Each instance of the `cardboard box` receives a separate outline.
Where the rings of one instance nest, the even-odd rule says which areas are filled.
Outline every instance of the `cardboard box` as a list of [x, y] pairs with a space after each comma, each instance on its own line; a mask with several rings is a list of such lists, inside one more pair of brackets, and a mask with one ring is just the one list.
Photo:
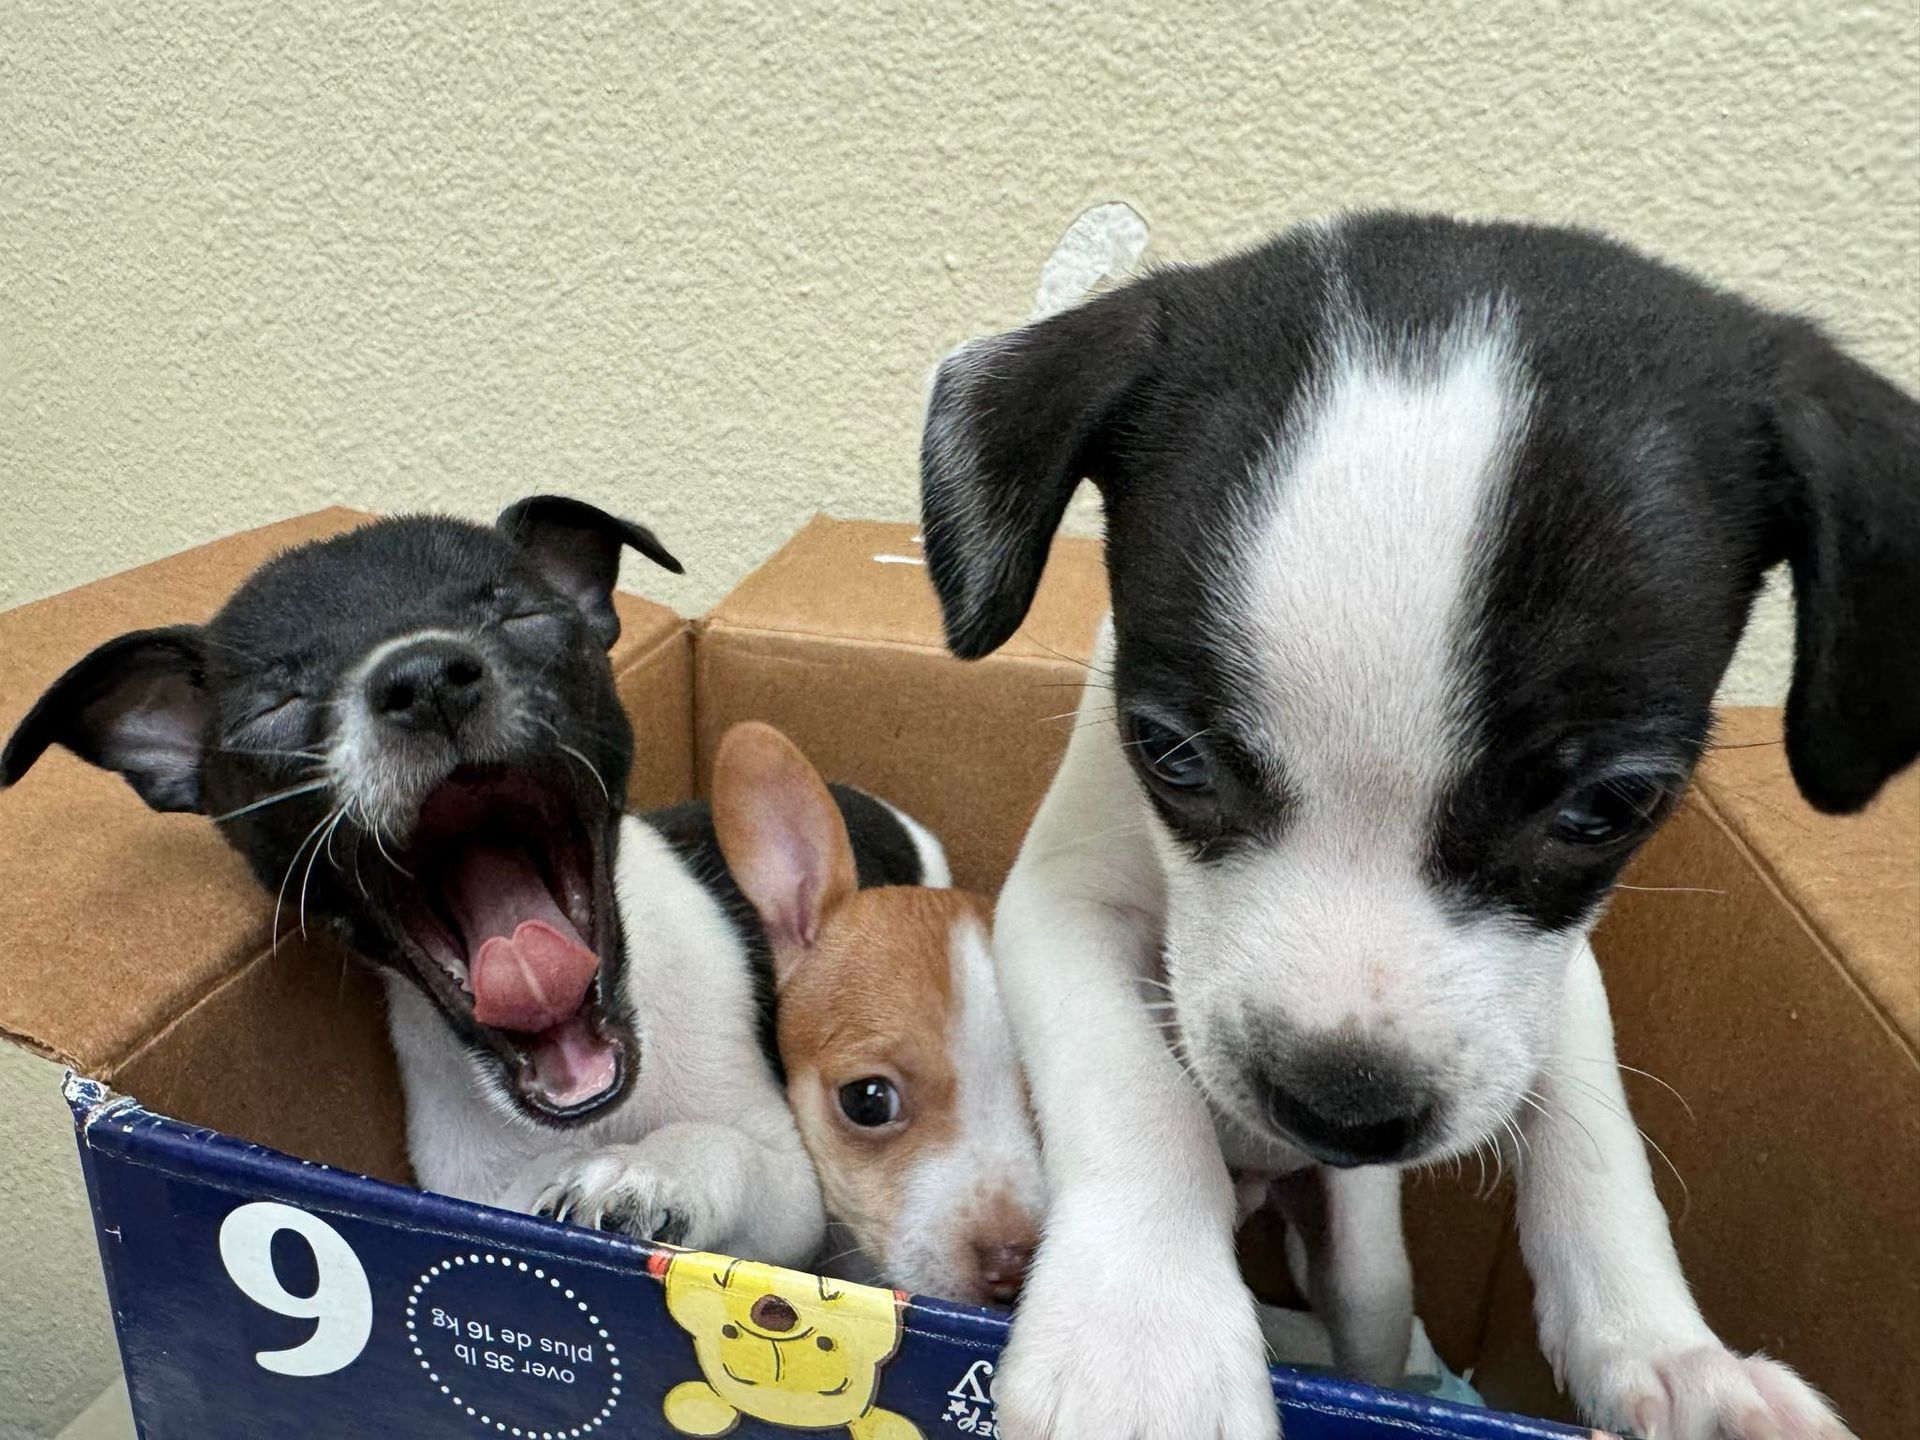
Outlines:
[[[406, 1176], [397, 1095], [375, 988], [339, 954], [266, 936], [270, 907], [203, 820], [148, 813], [117, 779], [57, 754], [0, 802], [0, 1027], [148, 1106], [80, 1081], [70, 1090], [136, 1411], [148, 1436], [667, 1434], [662, 1398], [699, 1375], [694, 1341], [671, 1322], [644, 1246], [380, 1184]], [[1866, 818], [1819, 819], [1797, 801], [1765, 714], [1735, 718], [1688, 805], [1633, 868], [1601, 938], [1626, 1062], [1660, 1073], [1693, 1103], [1693, 1122], [1655, 1086], [1635, 1090], [1640, 1121], [1685, 1173], [1692, 1191], [1676, 1234], [1709, 1317], [1734, 1344], [1767, 1347], [1828, 1389], [1863, 1436], [1920, 1433], [1920, 1398], [1902, 1361], [1920, 1351], [1920, 1073], [1914, 1062], [1920, 1023], [1920, 777], [1908, 776]], [[1104, 590], [1091, 543], [1062, 540], [1030, 622], [1002, 654], [967, 667], [946, 657], [910, 528], [816, 520], [696, 627], [622, 596], [621, 687], [640, 738], [635, 804], [682, 799], [727, 724], [754, 716], [786, 728], [828, 773], [876, 788], [944, 832], [960, 882], [991, 890], [1003, 875], [1064, 743]], [[1433, 1179], [1409, 1187], [1421, 1311], [1444, 1354], [1498, 1403], [1558, 1410], [1538, 1359], [1506, 1206]], [[235, 539], [0, 617], [0, 726], [10, 726], [44, 684], [92, 644], [130, 627], [204, 616], [269, 551], [359, 518], [334, 511]], [[984, 1382], [1001, 1324], [964, 1308], [918, 1301], [897, 1311], [901, 1349], [884, 1370], [879, 1402], [934, 1435], [987, 1432]], [[1539, 1425], [1279, 1372], [1289, 1435], [1559, 1434]], [[431, 1324], [433, 1310], [482, 1327], [470, 1365]], [[365, 1286], [367, 1330], [350, 1359], [321, 1375], [285, 1372], [346, 1354]], [[331, 1339], [278, 1369], [260, 1357], [298, 1348], [324, 1329]], [[792, 1433], [746, 1421], [741, 1436]]]

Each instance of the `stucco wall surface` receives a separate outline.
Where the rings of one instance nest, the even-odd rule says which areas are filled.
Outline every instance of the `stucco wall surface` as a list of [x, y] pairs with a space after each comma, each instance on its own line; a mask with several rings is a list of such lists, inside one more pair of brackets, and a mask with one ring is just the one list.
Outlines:
[[630, 579], [687, 608], [709, 602], [815, 508], [898, 517], [912, 513], [917, 418], [927, 366], [954, 341], [1023, 318], [1039, 265], [1071, 216], [1095, 200], [1126, 199], [1150, 221], [1159, 258], [1205, 258], [1302, 217], [1372, 202], [1576, 220], [1606, 228], [1763, 299], [1809, 311], [1910, 386], [1920, 379], [1920, 10], [1906, 3], [1597, 4], [1106, 3], [952, 7], [783, 3], [282, 6], [263, 0], [150, 0], [142, 5], [16, 4], [0, 20], [0, 605], [34, 597], [231, 529], [339, 499], [379, 509], [443, 505], [479, 514], [532, 487], [558, 486], [620, 504], [653, 520], [689, 563], [689, 580]]

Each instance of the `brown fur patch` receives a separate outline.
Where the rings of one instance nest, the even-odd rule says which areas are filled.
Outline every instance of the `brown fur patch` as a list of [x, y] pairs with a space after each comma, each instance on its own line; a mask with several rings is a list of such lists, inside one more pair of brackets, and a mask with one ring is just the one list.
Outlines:
[[[967, 917], [990, 931], [989, 902], [968, 892], [916, 887], [881, 887], [855, 892], [825, 918], [816, 946], [776, 967], [787, 977], [780, 990], [777, 1029], [791, 1105], [819, 1175], [829, 1211], [851, 1227], [870, 1253], [883, 1247], [902, 1205], [905, 1176], [926, 1150], [952, 1142], [956, 1127], [956, 1078], [947, 1041], [956, 1000], [950, 954], [954, 927]], [[887, 1078], [901, 1094], [903, 1125], [866, 1131], [844, 1118], [837, 1099], [841, 1086], [872, 1076]]]

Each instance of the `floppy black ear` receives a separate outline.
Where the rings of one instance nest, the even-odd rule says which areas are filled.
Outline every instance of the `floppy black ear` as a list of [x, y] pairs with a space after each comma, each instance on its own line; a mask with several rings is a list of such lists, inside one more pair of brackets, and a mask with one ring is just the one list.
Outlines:
[[151, 807], [159, 811], [201, 811], [202, 762], [216, 707], [205, 685], [205, 653], [199, 629], [182, 626], [129, 633], [103, 644], [70, 668], [39, 698], [0, 753], [0, 787], [19, 781], [50, 745], [62, 745], [94, 765], [120, 773]]
[[1776, 417], [1785, 478], [1783, 531], [1794, 583], [1796, 611], [1795, 661], [1786, 717], [1786, 750], [1798, 787], [1815, 807], [1831, 813], [1856, 812], [1920, 752], [1920, 403], [1845, 355], [1810, 326], [1792, 325], [1783, 357]]
[[587, 503], [560, 496], [544, 495], [525, 498], [500, 513], [495, 526], [521, 551], [534, 568], [581, 609], [596, 637], [608, 648], [619, 638], [620, 624], [610, 598], [618, 577], [621, 548], [627, 545], [674, 574], [684, 573], [682, 565], [646, 527], [621, 519]]
[[1080, 479], [1103, 480], [1099, 471], [1108, 427], [1122, 401], [1144, 376], [1156, 343], [1156, 309], [1151, 282], [1137, 282], [1049, 319], [963, 345], [940, 364], [929, 402], [921, 450], [923, 532], [929, 571], [940, 600], [949, 647], [960, 658], [980, 658], [1006, 641], [1020, 625], [1034, 596], [1055, 530]]

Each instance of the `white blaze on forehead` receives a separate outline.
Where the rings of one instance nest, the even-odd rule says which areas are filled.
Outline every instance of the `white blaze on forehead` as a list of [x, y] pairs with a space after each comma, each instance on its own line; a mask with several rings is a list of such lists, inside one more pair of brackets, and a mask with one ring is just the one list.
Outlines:
[[949, 1024], [949, 1044], [954, 1063], [962, 1132], [988, 1152], [1013, 1160], [1032, 1154], [1030, 1123], [1022, 1092], [1013, 1041], [986, 934], [980, 923], [970, 917], [957, 921], [949, 938], [955, 1002]]
[[960, 1277], [953, 1272], [958, 1254], [973, 1241], [996, 1238], [973, 1233], [980, 1206], [999, 1196], [1025, 1209], [1036, 1227], [1041, 1219], [1044, 1191], [1040, 1156], [985, 928], [969, 916], [955, 922], [949, 944], [953, 999], [946, 1038], [955, 1078], [952, 1140], [919, 1156], [906, 1176], [900, 1215], [887, 1260], [905, 1279], [894, 1282], [933, 1290]]
[[1565, 937], [1529, 934], [1492, 909], [1463, 920], [1437, 891], [1426, 862], [1439, 803], [1471, 759], [1475, 637], [1488, 570], [1500, 540], [1513, 464], [1527, 427], [1531, 393], [1519, 344], [1497, 305], [1485, 304], [1429, 337], [1371, 333], [1351, 320], [1328, 327], [1321, 369], [1257, 472], [1220, 611], [1241, 664], [1230, 725], [1243, 743], [1278, 767], [1290, 793], [1285, 826], [1266, 843], [1221, 864], [1198, 865], [1163, 837], [1169, 887], [1167, 958], [1193, 1065], [1211, 1094], [1252, 1127], [1263, 1123], [1265, 1099], [1247, 1084], [1248, 1047], [1348, 1031], [1410, 1055], [1442, 1101], [1449, 1147], [1487, 1134], [1536, 1073]]
[[1393, 821], [1419, 825], [1424, 807], [1463, 761], [1468, 640], [1476, 613], [1473, 597], [1497, 534], [1513, 454], [1525, 430], [1530, 392], [1511, 329], [1493, 305], [1458, 320], [1445, 334], [1418, 341], [1370, 333], [1355, 321], [1337, 326], [1329, 337], [1325, 368], [1301, 403], [1298, 417], [1258, 464], [1256, 514], [1249, 517], [1230, 602], [1247, 631], [1249, 692], [1243, 702], [1250, 740], [1282, 761], [1304, 804], [1391, 813]]

